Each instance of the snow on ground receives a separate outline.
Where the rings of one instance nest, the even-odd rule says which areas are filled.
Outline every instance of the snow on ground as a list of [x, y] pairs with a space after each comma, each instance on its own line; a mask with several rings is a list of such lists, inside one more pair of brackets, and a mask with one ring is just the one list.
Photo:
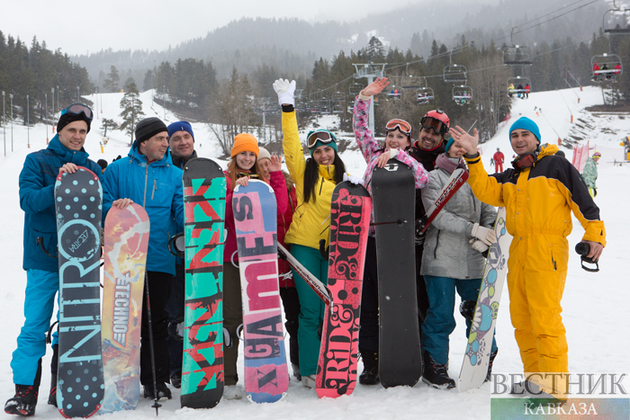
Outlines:
[[[563, 301], [565, 326], [568, 332], [570, 367], [572, 372], [630, 372], [626, 353], [630, 343], [628, 327], [630, 286], [628, 281], [625, 245], [630, 226], [626, 211], [630, 206], [630, 165], [613, 166], [612, 161], [622, 159], [621, 138], [629, 133], [623, 117], [592, 118], [595, 123], [589, 142], [604, 154], [599, 165], [598, 195], [596, 199], [607, 227], [608, 244], [604, 252], [599, 273], [587, 273], [580, 268], [579, 257], [572, 251], [570, 255], [569, 272]], [[405, 387], [385, 389], [380, 386], [364, 386], [359, 384], [352, 395], [333, 400], [322, 400], [293, 379], [286, 398], [277, 404], [258, 406], [246, 401], [222, 401], [216, 408], [209, 410], [179, 409], [179, 391], [173, 390], [174, 400], [163, 402], [159, 418], [200, 419], [204, 418], [259, 419], [359, 419], [374, 418], [391, 419], [490, 419], [490, 385], [461, 394], [456, 391], [438, 391], [419, 382], [414, 388]], [[51, 126], [38, 125], [28, 130], [20, 125], [13, 126], [13, 147], [11, 147], [11, 125], [6, 130], [6, 156], [0, 151], [0, 195], [5, 201], [1, 211], [0, 254], [4, 269], [4, 286], [0, 290], [0, 315], [3, 340], [0, 344], [0, 398], [10, 398], [13, 394], [10, 360], [23, 319], [23, 298], [26, 276], [21, 267], [23, 216], [18, 199], [18, 176], [27, 153], [46, 147], [46, 138], [52, 138]], [[509, 125], [521, 115], [530, 117], [539, 124], [543, 142], [556, 143], [558, 137], [565, 137], [572, 127], [571, 119], [589, 115], [583, 108], [602, 103], [600, 90], [588, 87], [582, 93], [578, 89], [533, 93], [528, 100], [515, 99], [510, 120], [502, 124], [494, 138], [482, 145], [484, 163], [488, 168], [491, 155], [500, 146], [509, 163], [512, 154], [508, 138]], [[102, 154], [100, 147], [102, 118], [112, 118], [119, 121], [121, 93], [92, 95], [90, 99], [98, 103], [98, 119], [94, 121], [85, 146], [93, 160], [103, 158], [110, 161], [117, 156], [127, 154], [129, 140], [119, 130], [108, 134], [110, 139]], [[506, 286], [497, 325], [497, 340], [500, 351], [495, 363], [495, 372], [520, 373], [522, 368], [507, 309], [508, 295]], [[449, 373], [454, 379], [458, 375], [465, 348], [464, 319], [456, 314], [458, 327], [452, 335]], [[41, 418], [59, 418], [58, 410], [46, 404], [50, 379], [49, 367], [51, 351], [45, 357], [37, 416]], [[214, 158], [220, 151], [206, 124], [195, 123], [196, 148], [200, 156]], [[179, 119], [153, 102], [150, 91], [141, 94], [145, 115], [161, 117], [168, 124]], [[107, 416], [116, 420], [154, 418], [150, 400], [141, 400], [136, 411], [115, 413]], [[343, 157], [350, 173], [362, 174], [366, 165], [358, 151], [348, 151]], [[569, 237], [571, 248], [580, 240], [583, 231], [574, 218], [574, 233]], [[333, 117], [324, 117], [318, 122], [325, 127], [331, 123]], [[448, 111], [451, 104], [437, 104]], [[242, 356], [238, 367], [243, 376]], [[570, 160], [572, 151], [564, 149]], [[0, 130], [0, 142], [5, 140]]]

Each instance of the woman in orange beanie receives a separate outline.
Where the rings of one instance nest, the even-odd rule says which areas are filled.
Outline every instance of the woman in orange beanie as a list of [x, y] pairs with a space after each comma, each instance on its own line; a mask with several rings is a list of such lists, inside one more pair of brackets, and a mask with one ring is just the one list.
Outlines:
[[257, 140], [252, 134], [242, 133], [235, 137], [228, 168], [225, 172], [227, 179], [225, 222], [227, 233], [224, 251], [223, 280], [223, 294], [224, 328], [229, 332], [231, 345], [226, 344], [224, 348], [224, 378], [225, 384], [224, 399], [239, 399], [243, 397], [243, 390], [236, 385], [238, 378], [236, 367], [239, 341], [237, 329], [242, 322], [242, 300], [235, 227], [232, 203], [233, 191], [236, 185], [247, 185], [250, 177], [262, 180], [270, 184], [274, 191], [276, 197], [278, 214], [284, 214], [288, 206], [288, 195], [285, 179], [281, 171], [281, 162], [279, 156], [271, 156], [269, 167], [270, 172], [268, 180], [263, 178], [258, 163], [259, 148]]

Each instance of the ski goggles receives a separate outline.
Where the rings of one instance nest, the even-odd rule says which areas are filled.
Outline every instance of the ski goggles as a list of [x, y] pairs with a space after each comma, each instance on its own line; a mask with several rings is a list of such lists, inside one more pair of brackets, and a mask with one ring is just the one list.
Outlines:
[[423, 117], [420, 123], [421, 127], [426, 130], [433, 129], [437, 133], [443, 135], [448, 131], [448, 126], [441, 121], [432, 117]]
[[336, 142], [335, 137], [330, 133], [326, 131], [315, 131], [308, 134], [307, 140], [307, 147], [310, 149], [314, 148], [318, 141], [322, 144], [327, 144]]
[[76, 103], [71, 105], [63, 110], [62, 109], [61, 115], [68, 114], [74, 115], [78, 115], [82, 113], [91, 121], [93, 118], [93, 113], [91, 109], [87, 106], [82, 104]]
[[404, 135], [411, 136], [412, 130], [411, 124], [406, 121], [401, 119], [393, 119], [386, 123], [386, 130], [387, 132], [396, 130], [397, 129], [401, 131]]

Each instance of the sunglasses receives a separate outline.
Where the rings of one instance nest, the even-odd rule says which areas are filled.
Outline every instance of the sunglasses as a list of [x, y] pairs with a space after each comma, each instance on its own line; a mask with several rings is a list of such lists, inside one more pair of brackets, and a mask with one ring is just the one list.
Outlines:
[[386, 131], [393, 131], [397, 129], [401, 131], [404, 134], [411, 137], [412, 127], [407, 121], [399, 119], [393, 119], [386, 123]]
[[88, 106], [81, 104], [76, 103], [71, 105], [62, 111], [61, 115], [68, 114], [78, 115], [82, 113], [90, 120], [94, 119], [93, 118], [93, 112]]
[[337, 141], [329, 132], [325, 131], [316, 131], [310, 133], [307, 138], [307, 145], [309, 149], [314, 148], [318, 141], [324, 144], [326, 144]]
[[433, 129], [437, 133], [443, 135], [448, 131], [448, 126], [441, 121], [432, 117], [423, 117], [420, 123], [421, 127], [426, 130]]

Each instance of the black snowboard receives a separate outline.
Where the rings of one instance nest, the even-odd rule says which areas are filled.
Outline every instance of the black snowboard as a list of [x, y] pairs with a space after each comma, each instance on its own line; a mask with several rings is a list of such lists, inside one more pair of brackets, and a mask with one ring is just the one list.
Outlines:
[[88, 169], [81, 167], [73, 174], [60, 174], [55, 185], [55, 203], [57, 220], [59, 276], [60, 280], [59, 351], [57, 402], [60, 413], [65, 417], [88, 417], [98, 411], [104, 395], [104, 389], [101, 346], [100, 277], [102, 190], [98, 177]]
[[372, 189], [375, 220], [378, 273], [379, 305], [380, 322], [379, 327], [379, 374], [382, 385], [387, 388], [400, 385], [415, 386], [422, 374], [422, 361], [420, 345], [416, 282], [415, 245], [414, 233], [415, 227], [415, 185], [413, 173], [408, 166], [392, 158], [383, 169], [375, 168], [372, 179]]

